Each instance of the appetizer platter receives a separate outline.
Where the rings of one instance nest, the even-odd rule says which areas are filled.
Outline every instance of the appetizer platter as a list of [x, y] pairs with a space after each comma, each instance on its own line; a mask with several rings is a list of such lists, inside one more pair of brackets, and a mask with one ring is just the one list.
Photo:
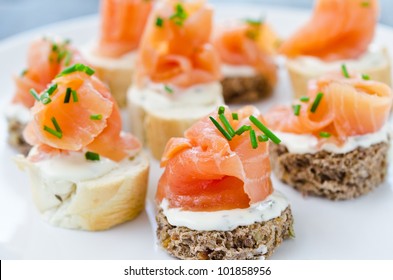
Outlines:
[[[11, 259], [374, 259], [391, 259], [393, 226], [388, 219], [393, 213], [392, 127], [391, 114], [393, 95], [391, 87], [390, 56], [393, 52], [393, 28], [375, 24], [378, 16], [378, 0], [340, 2], [316, 0], [314, 11], [279, 8], [250, 2], [193, 0], [187, 1], [164, 0], [154, 4], [150, 1], [122, 1], [102, 0], [104, 12], [99, 15], [67, 21], [20, 34], [0, 42], [0, 76], [3, 100], [0, 105], [0, 258]], [[337, 5], [351, 14], [337, 15]], [[123, 23], [133, 22], [131, 31]], [[341, 19], [330, 25], [332, 16]]]

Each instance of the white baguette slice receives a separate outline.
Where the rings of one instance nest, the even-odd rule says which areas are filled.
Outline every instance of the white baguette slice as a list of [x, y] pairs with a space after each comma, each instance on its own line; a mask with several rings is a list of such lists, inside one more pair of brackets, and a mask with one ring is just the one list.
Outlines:
[[83, 50], [83, 55], [87, 62], [92, 66], [96, 73], [98, 77], [108, 85], [113, 96], [117, 102], [120, 107], [126, 107], [126, 99], [127, 90], [131, 84], [134, 73], [135, 66], [137, 53], [135, 51], [126, 54], [119, 58], [102, 57], [94, 53], [94, 45], [88, 45]]
[[114, 169], [102, 176], [92, 179], [76, 182], [72, 182], [60, 180], [56, 181], [50, 180], [45, 176], [38, 166], [26, 158], [22, 156], [17, 157], [16, 161], [19, 167], [23, 170], [27, 170], [30, 176], [32, 193], [34, 202], [44, 219], [51, 225], [65, 228], [95, 231], [108, 229], [114, 226], [133, 219], [143, 210], [144, 206], [148, 180], [149, 166], [149, 161], [141, 151], [136, 157], [124, 160]]
[[160, 160], [164, 151], [167, 142], [173, 137], [182, 137], [185, 130], [197, 121], [211, 112], [224, 103], [222, 93], [222, 86], [218, 81], [212, 83], [194, 86], [179, 93], [170, 94], [163, 92], [165, 86], [156, 84], [151, 87], [140, 88], [136, 86], [130, 87], [128, 94], [128, 104], [131, 129], [132, 133], [142, 140], [145, 145], [150, 149], [152, 154], [156, 159]]
[[286, 64], [292, 85], [294, 97], [297, 98], [306, 95], [308, 82], [311, 80], [319, 77], [330, 72], [340, 71], [342, 63], [346, 65], [349, 71], [354, 71], [360, 73], [369, 75], [371, 79], [385, 83], [391, 86], [391, 62], [389, 54], [386, 48], [382, 49], [371, 50], [357, 60], [346, 60], [334, 62], [324, 62], [315, 58], [303, 56], [296, 58], [287, 60]]

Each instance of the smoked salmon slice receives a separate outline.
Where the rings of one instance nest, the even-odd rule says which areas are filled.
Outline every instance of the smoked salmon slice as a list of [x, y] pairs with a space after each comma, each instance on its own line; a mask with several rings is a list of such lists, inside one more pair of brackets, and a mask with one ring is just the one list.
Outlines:
[[90, 76], [95, 72], [90, 68], [81, 64], [76, 64], [64, 70], [61, 75], [53, 80], [50, 87], [38, 95], [35, 103], [31, 110], [34, 119], [27, 126], [24, 132], [25, 139], [31, 145], [45, 145], [51, 148], [41, 148], [42, 152], [54, 149], [69, 151], [78, 151], [87, 150], [119, 162], [126, 157], [131, 156], [139, 150], [141, 145], [137, 139], [131, 135], [121, 131], [122, 125], [120, 111], [106, 86], [94, 76]]
[[[264, 200], [273, 191], [270, 179], [270, 163], [268, 155], [268, 146], [266, 142], [259, 143], [258, 147], [253, 150], [249, 134], [245, 133], [235, 136], [230, 142], [219, 132], [209, 117], [205, 117], [187, 130], [184, 138], [172, 138], [167, 145], [161, 163], [165, 170], [159, 182], [156, 197], [157, 201], [161, 202], [164, 198], [168, 200], [170, 207], [177, 207], [185, 210], [200, 211], [213, 211], [240, 208], [248, 208], [250, 204]], [[243, 126], [255, 127], [248, 118], [251, 114], [263, 122], [261, 115], [255, 107], [247, 106], [237, 112], [238, 120], [232, 119], [232, 113], [227, 107], [225, 114], [232, 127], [236, 130]], [[218, 113], [210, 115], [218, 120]]]
[[277, 80], [277, 68], [272, 55], [276, 53], [277, 45], [279, 39], [270, 26], [262, 21], [250, 20], [244, 20], [246, 21], [228, 24], [219, 28], [218, 29], [213, 39], [213, 43], [219, 54], [223, 63], [240, 66], [245, 65], [253, 67], [260, 73], [267, 77], [272, 84], [275, 84]]
[[212, 27], [212, 20], [213, 12], [210, 6], [207, 5], [205, 0], [183, 1], [169, 0], [159, 2], [149, 18], [144, 34], [141, 41], [139, 53], [139, 67], [137, 70], [137, 80], [140, 82], [147, 78], [154, 82], [161, 83], [167, 83], [181, 87], [188, 87], [197, 84], [215, 81], [220, 78], [220, 61], [217, 53], [210, 42], [210, 38]]
[[140, 40], [153, 5], [154, 0], [101, 0], [101, 30], [98, 48], [97, 50], [100, 55], [110, 57], [119, 57], [138, 48]]
[[28, 49], [27, 60], [27, 68], [19, 76], [15, 76], [14, 79], [16, 87], [16, 91], [13, 98], [13, 103], [21, 104], [30, 109], [34, 104], [34, 97], [29, 94], [30, 89], [33, 89], [39, 92], [43, 91], [46, 87], [62, 69], [76, 63], [85, 63], [79, 52], [67, 40], [57, 39], [52, 39], [44, 37], [32, 42]]
[[299, 134], [313, 134], [317, 136], [323, 135], [326, 139], [326, 135], [336, 136], [331, 140], [341, 142], [348, 137], [373, 133], [379, 131], [388, 120], [392, 106], [393, 96], [391, 88], [385, 84], [370, 80], [366, 80], [360, 77], [338, 77], [334, 75], [330, 75], [311, 82], [310, 83], [308, 96], [296, 101], [294, 106], [298, 106], [298, 110], [297, 115], [291, 106], [281, 106], [274, 108], [264, 116], [270, 127], [275, 130], [285, 132]]
[[328, 61], [347, 59], [354, 59], [359, 57], [368, 49], [369, 45], [373, 39], [378, 18], [379, 6], [378, 0], [317, 0], [315, 6], [313, 14], [310, 20], [286, 41], [281, 46], [279, 50], [281, 54], [291, 57], [295, 57], [301, 55], [313, 56]]

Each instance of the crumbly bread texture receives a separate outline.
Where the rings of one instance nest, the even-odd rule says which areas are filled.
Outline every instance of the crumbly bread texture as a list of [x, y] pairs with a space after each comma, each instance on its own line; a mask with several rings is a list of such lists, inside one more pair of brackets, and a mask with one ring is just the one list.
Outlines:
[[95, 231], [108, 229], [114, 226], [133, 219], [144, 209], [149, 169], [149, 162], [146, 156], [142, 152], [139, 155], [101, 177], [76, 183], [60, 182], [49, 182], [44, 178], [35, 165], [24, 157], [18, 157], [16, 160], [20, 168], [28, 171], [30, 176], [32, 193], [34, 202], [45, 220], [52, 225], [72, 229], [77, 229]]
[[281, 244], [283, 240], [294, 236], [293, 227], [293, 219], [290, 207], [287, 207], [278, 217], [265, 222], [257, 223], [247, 226], [240, 226], [231, 231], [198, 231], [183, 227], [172, 226], [168, 221], [161, 208], [156, 217], [158, 226], [157, 231], [158, 240], [161, 246], [170, 254], [180, 259], [195, 260], [249, 260], [262, 258], [266, 258], [272, 255], [275, 249]]
[[[315, 69], [308, 67], [294, 59], [287, 59], [286, 65], [292, 85], [293, 94], [296, 99], [307, 94], [308, 82], [326, 73], [319, 71], [315, 71]], [[391, 74], [391, 70], [390, 57], [386, 49], [382, 50], [382, 55], [386, 57], [385, 63], [377, 65], [370, 65], [369, 69], [362, 70], [362, 74], [368, 74], [373, 80], [382, 82], [390, 86], [392, 85]]]
[[250, 77], [225, 77], [221, 82], [223, 89], [223, 93], [224, 99], [226, 103], [244, 103], [251, 102], [270, 97], [273, 91], [274, 86], [265, 76], [261, 75], [257, 75]]
[[8, 143], [19, 152], [24, 155], [27, 155], [31, 148], [31, 147], [25, 140], [23, 136], [23, 132], [26, 126], [27, 125], [14, 118], [7, 118], [8, 126]]
[[342, 200], [351, 199], [367, 193], [379, 186], [384, 180], [387, 173], [388, 163], [387, 155], [389, 148], [389, 143], [382, 142], [371, 146], [367, 148], [360, 147], [350, 152], [343, 154], [337, 154], [325, 151], [321, 151], [314, 154], [291, 154], [284, 145], [270, 145], [270, 157], [272, 166], [276, 176], [285, 183], [295, 188], [305, 195], [312, 195], [325, 197], [332, 200]]

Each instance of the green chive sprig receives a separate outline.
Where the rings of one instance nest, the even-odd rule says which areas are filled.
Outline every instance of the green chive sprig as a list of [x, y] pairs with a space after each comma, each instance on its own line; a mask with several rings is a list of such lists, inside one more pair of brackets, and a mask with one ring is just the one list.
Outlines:
[[102, 120], [102, 114], [94, 114], [90, 116], [90, 119], [93, 120]]
[[345, 64], [342, 64], [341, 67], [342, 73], [345, 78], [350, 78], [350, 76], [347, 68]]
[[232, 113], [232, 119], [235, 120], [239, 120], [238, 113]]
[[255, 149], [258, 147], [258, 142], [257, 140], [255, 131], [252, 128], [250, 131], [250, 139], [252, 148]]
[[170, 86], [166, 85], [164, 85], [164, 88], [167, 93], [172, 94], [174, 91]]
[[301, 105], [299, 104], [295, 105], [292, 106], [294, 113], [295, 116], [299, 116], [300, 115]]
[[95, 161], [99, 161], [100, 159], [100, 155], [96, 153], [88, 151], [88, 152], [85, 153], [85, 158], [86, 160]]
[[185, 21], [188, 17], [188, 15], [184, 9], [183, 5], [179, 3], [175, 6], [175, 12], [169, 19], [173, 21], [176, 25], [180, 26], [184, 26], [183, 25]]
[[299, 99], [301, 102], [305, 102], [305, 103], [309, 101], [311, 99], [309, 97], [305, 96], [304, 96]]
[[30, 89], [29, 93], [33, 96], [35, 100], [40, 101], [39, 95], [38, 94], [36, 90], [34, 89]]
[[370, 76], [366, 74], [362, 74], [361, 76], [363, 80], [370, 80]]
[[155, 25], [158, 27], [163, 27], [164, 21], [164, 19], [160, 17], [157, 17], [156, 20]]
[[62, 131], [59, 124], [58, 123], [55, 117], [52, 117], [51, 119], [52, 123], [55, 128], [56, 129], [53, 129], [45, 125], [44, 124], [43, 130], [51, 134], [60, 139], [62, 138]]
[[313, 113], [315, 113], [324, 95], [322, 92], [319, 92], [316, 97], [314, 101], [310, 110]]
[[281, 140], [270, 130], [258, 120], [255, 116], [251, 115], [249, 118], [251, 122], [263, 132], [273, 143], [277, 144], [281, 143]]
[[73, 100], [74, 102], [78, 102], [78, 96], [76, 90], [72, 90], [71, 95], [72, 93]]
[[319, 136], [323, 138], [327, 138], [331, 137], [331, 134], [328, 132], [321, 132], [320, 131]]
[[209, 116], [209, 118], [220, 132], [221, 132], [228, 141], [231, 141], [232, 140], [232, 136], [216, 121], [213, 117]]
[[258, 137], [258, 141], [261, 142], [266, 142], [270, 139], [265, 135], [259, 135]]
[[76, 72], [83, 72], [90, 76], [94, 74], [95, 72], [93, 69], [83, 64], [79, 63], [77, 63], [65, 69], [59, 74], [55, 77], [60, 77]]

